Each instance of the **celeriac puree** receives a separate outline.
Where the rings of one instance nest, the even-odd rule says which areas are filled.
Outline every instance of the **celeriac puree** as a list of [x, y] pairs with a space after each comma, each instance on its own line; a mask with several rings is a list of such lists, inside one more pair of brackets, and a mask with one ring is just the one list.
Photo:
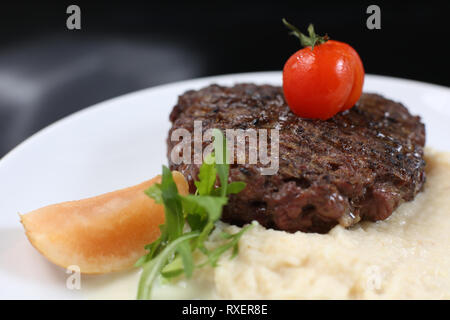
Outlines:
[[[153, 290], [153, 297], [157, 299], [372, 299], [450, 299], [450, 154], [426, 149], [427, 181], [423, 192], [419, 193], [413, 201], [402, 204], [387, 220], [375, 223], [363, 222], [349, 229], [337, 226], [325, 235], [298, 232], [294, 234], [266, 229], [256, 224], [241, 238], [239, 255], [231, 261], [228, 256], [223, 256], [218, 267], [198, 270], [192, 279], [179, 281], [173, 284], [160, 284]], [[116, 299], [135, 299], [139, 277], [139, 269], [127, 273], [85, 278], [82, 289], [85, 298]], [[239, 227], [224, 225], [218, 227], [234, 233], [238, 231]], [[218, 238], [213, 235], [209, 245], [214, 246]]]

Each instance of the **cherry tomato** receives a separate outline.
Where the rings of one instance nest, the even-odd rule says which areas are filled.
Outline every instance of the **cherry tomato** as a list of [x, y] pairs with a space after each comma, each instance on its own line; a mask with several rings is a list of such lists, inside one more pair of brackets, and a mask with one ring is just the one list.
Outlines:
[[293, 54], [287, 61], [283, 70], [283, 89], [286, 100], [292, 111], [300, 117], [327, 120], [339, 112], [349, 109], [357, 102], [361, 95], [364, 79], [364, 69], [360, 58], [356, 51], [346, 43], [330, 40], [325, 37], [317, 37], [311, 24], [308, 29], [310, 36], [309, 38], [302, 34], [294, 27], [285, 22], [288, 27], [293, 30], [292, 34], [300, 33], [299, 37], [302, 43], [307, 46]]

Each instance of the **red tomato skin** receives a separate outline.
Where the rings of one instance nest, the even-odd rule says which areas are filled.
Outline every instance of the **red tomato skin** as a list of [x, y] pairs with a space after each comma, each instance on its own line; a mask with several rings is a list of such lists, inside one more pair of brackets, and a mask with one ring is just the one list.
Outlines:
[[344, 111], [349, 109], [354, 106], [361, 96], [363, 88], [365, 71], [364, 70], [363, 64], [358, 54], [352, 47], [344, 43], [342, 44], [347, 46], [347, 53], [348, 51], [350, 61], [352, 61], [353, 65], [354, 78], [352, 90], [346, 102], [340, 111]]
[[361, 95], [364, 73], [361, 61], [355, 50], [345, 43], [330, 40], [322, 44], [315, 46], [312, 51], [310, 46], [300, 50], [288, 59], [283, 70], [283, 87], [286, 100], [292, 111], [300, 117], [327, 120], [337, 113], [354, 105]]

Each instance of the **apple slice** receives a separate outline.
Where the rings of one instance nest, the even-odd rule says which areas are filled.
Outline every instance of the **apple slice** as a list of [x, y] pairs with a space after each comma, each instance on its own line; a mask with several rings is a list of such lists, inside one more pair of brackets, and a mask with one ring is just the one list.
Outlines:
[[[55, 204], [38, 209], [20, 216], [28, 238], [32, 245], [49, 260], [59, 266], [66, 268], [73, 265], [78, 266], [83, 274], [99, 274], [119, 271], [131, 268], [138, 259], [146, 252], [144, 246], [156, 240], [160, 233], [159, 226], [164, 223], [164, 207], [156, 203], [143, 192], [153, 183], [160, 183], [161, 175], [135, 186], [86, 199]], [[179, 193], [184, 195], [188, 193], [188, 183], [180, 172], [173, 171], [173, 177], [178, 188]]]

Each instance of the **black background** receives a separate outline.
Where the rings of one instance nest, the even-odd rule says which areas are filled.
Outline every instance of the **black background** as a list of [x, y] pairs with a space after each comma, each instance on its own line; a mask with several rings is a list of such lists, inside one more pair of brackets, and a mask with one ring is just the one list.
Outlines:
[[[334, 39], [349, 43], [359, 52], [367, 73], [387, 75], [424, 81], [449, 86], [448, 74], [450, 1], [324, 1], [316, 0], [288, 2], [284, 1], [209, 1], [106, 1], [58, 1], [50, 2], [38, 1], [2, 3], [0, 13], [0, 157], [32, 133], [62, 117], [100, 101], [125, 93], [163, 83], [203, 76], [240, 72], [281, 70], [287, 58], [300, 48], [297, 40], [289, 36], [281, 21], [282, 16], [304, 30], [310, 22], [314, 23], [319, 34], [327, 33]], [[71, 3], [81, 6], [82, 30], [70, 31], [66, 29], [66, 9]], [[381, 7], [381, 30], [367, 30], [366, 25], [366, 7], [375, 3]]]

